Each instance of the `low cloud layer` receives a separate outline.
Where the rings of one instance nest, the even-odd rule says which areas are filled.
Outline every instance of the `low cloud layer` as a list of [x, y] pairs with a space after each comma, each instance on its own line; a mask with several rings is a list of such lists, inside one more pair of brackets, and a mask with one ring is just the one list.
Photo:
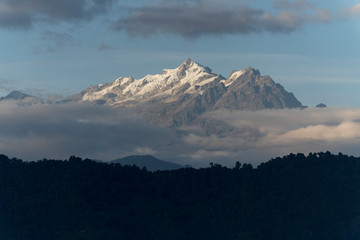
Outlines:
[[[255, 112], [229, 111], [223, 110], [209, 113], [204, 117], [220, 120], [225, 122], [238, 131], [240, 129], [252, 129], [248, 135], [236, 134], [231, 134], [225, 137], [210, 136], [212, 137], [190, 136], [184, 140], [193, 144], [197, 144], [204, 147], [200, 151], [206, 155], [210, 156], [212, 149], [216, 146], [215, 152], [221, 149], [231, 157], [235, 156], [247, 159], [255, 163], [259, 163], [259, 158], [263, 161], [272, 157], [281, 156], [293, 152], [301, 152], [305, 153], [323, 151], [331, 151], [336, 152], [343, 151], [350, 154], [360, 155], [358, 148], [360, 141], [360, 109], [353, 109], [331, 108], [326, 109], [310, 108], [309, 109], [301, 110], [296, 109], [292, 110], [268, 110]], [[197, 154], [196, 157], [201, 159], [201, 154]]]
[[198, 127], [185, 127], [177, 129], [170, 129], [148, 124], [142, 117], [129, 110], [118, 109], [102, 106], [72, 104], [50, 105], [19, 106], [14, 103], [1, 101], [0, 106], [0, 153], [29, 160], [35, 160], [45, 158], [65, 159], [72, 155], [103, 160], [110, 160], [134, 154], [151, 154], [161, 159], [196, 166], [208, 166], [209, 162], [218, 162], [225, 165], [233, 166], [235, 161], [249, 162], [255, 165], [275, 157], [291, 153], [303, 152], [304, 153], [324, 151], [341, 152], [348, 154], [360, 155], [360, 109], [344, 109], [338, 108], [294, 110], [270, 110], [254, 112], [236, 111], [228, 111], [222, 110], [209, 113], [204, 117], [214, 119], [227, 125], [231, 130], [221, 134], [206, 134]]
[[125, 31], [134, 36], [146, 36], [161, 33], [168, 33], [181, 35], [187, 38], [196, 38], [205, 35], [246, 34], [256, 32], [288, 33], [297, 30], [305, 24], [311, 23], [326, 22], [330, 21], [330, 15], [328, 10], [318, 9], [311, 3], [303, 0], [298, 0], [294, 2], [288, 1], [274, 1], [274, 7], [280, 10], [275, 14], [269, 11], [245, 6], [217, 4], [207, 1], [170, 1], [172, 4], [152, 4], [143, 6], [134, 11], [128, 16], [120, 19], [113, 26], [115, 30], [121, 31]]
[[65, 104], [61, 105], [37, 105], [26, 107], [19, 106], [12, 102], [0, 102], [0, 109], [1, 114], [0, 123], [0, 152], [13, 156], [31, 160], [46, 158], [66, 158], [71, 155], [75, 155], [97, 159], [109, 160], [120, 156], [124, 156], [134, 154], [144, 154], [149, 152], [149, 149], [159, 149], [166, 148], [170, 144], [173, 137], [170, 131], [154, 126], [148, 126], [145, 121], [141, 118], [128, 111], [117, 111], [111, 108], [88, 105]]

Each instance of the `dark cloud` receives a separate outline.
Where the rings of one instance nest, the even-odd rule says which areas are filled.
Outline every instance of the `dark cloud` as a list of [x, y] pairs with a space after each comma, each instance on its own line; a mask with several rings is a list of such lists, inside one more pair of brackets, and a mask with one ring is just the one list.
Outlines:
[[263, 13], [261, 10], [256, 10], [248, 8], [243, 8], [235, 11], [224, 9], [215, 9], [199, 5], [192, 7], [180, 5], [179, 6], [151, 7], [145, 7], [140, 9], [136, 12], [128, 17], [120, 20], [112, 26], [117, 30], [124, 30], [133, 35], [146, 36], [163, 32], [168, 33], [179, 34], [186, 37], [193, 38], [209, 34], [223, 34], [228, 33], [232, 34], [239, 33], [247, 33], [261, 30], [258, 23]]
[[[275, 2], [275, 6], [282, 9], [289, 8], [299, 10], [297, 11], [289, 11], [281, 10], [279, 13], [275, 14], [259, 9], [235, 5], [214, 4], [203, 1], [190, 1], [180, 3], [177, 1], [171, 1], [171, 4], [153, 5], [148, 5], [131, 12], [127, 17], [119, 19], [113, 26], [114, 30], [125, 31], [134, 36], [147, 36], [162, 33], [168, 33], [180, 35], [189, 38], [196, 38], [205, 35], [240, 34], [244, 34], [256, 32], [288, 33], [298, 29], [305, 24], [325, 21], [325, 14], [324, 10], [314, 8], [310, 2], [300, 0], [295, 2], [283, 1], [279, 1]], [[309, 7], [312, 11], [304, 11]]]
[[[134, 36], [147, 36], [162, 33], [176, 34], [190, 39], [206, 35], [245, 34], [256, 32], [289, 33], [297, 30], [305, 24], [330, 21], [329, 11], [317, 8], [311, 2], [304, 0], [287, 1], [283, 0], [274, 0], [275, 11], [259, 9], [248, 7], [249, 1], [217, 0], [168, 0], [140, 1], [136, 3], [130, 3], [126, 6], [121, 4], [120, 0], [54, 0], [50, 1], [44, 0], [1, 0], [0, 5], [0, 28], [19, 29], [29, 29], [37, 23], [43, 23], [76, 22], [90, 20], [97, 16], [109, 14], [112, 8], [116, 6], [119, 19], [112, 23], [112, 28], [117, 31], [124, 31]], [[54, 51], [57, 46], [51, 46], [47, 50]], [[111, 22], [114, 17], [114, 13], [107, 19]], [[104, 45], [100, 50], [107, 49]]]
[[0, 3], [0, 27], [7, 28], [28, 29], [38, 22], [44, 22], [55, 23], [61, 21], [79, 21], [92, 19], [94, 17], [105, 12], [115, 0], [50, 0], [52, 1], [44, 0], [2, 0]]

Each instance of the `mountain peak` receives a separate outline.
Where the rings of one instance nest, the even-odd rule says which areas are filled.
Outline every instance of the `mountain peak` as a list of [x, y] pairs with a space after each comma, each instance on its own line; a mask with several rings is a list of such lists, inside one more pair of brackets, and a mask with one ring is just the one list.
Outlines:
[[189, 58], [187, 58], [184, 63], [185, 64], [190, 64], [194, 62], [195, 61], [193, 61]]
[[0, 101], [14, 101], [19, 105], [25, 106], [30, 105], [38, 104], [43, 103], [43, 100], [34, 96], [29, 95], [16, 90], [14, 90], [4, 97], [2, 97], [1, 96]]
[[254, 68], [251, 66], [248, 67], [242, 70], [246, 71], [245, 72], [257, 75], [260, 75], [260, 71], [259, 70]]
[[189, 69], [196, 64], [197, 65], [201, 66], [202, 65], [198, 64], [189, 58], [188, 58], [177, 68], [181, 71], [183, 70], [187, 70]]
[[193, 69], [195, 71], [200, 71], [205, 72], [210, 74], [214, 74], [214, 72], [208, 66], [204, 66], [196, 62], [189, 58], [188, 58], [177, 68], [181, 74], [181, 72], [183, 73], [187, 70]]
[[11, 92], [4, 98], [7, 99], [11, 99], [20, 100], [24, 99], [28, 97], [33, 97], [29, 95], [16, 90], [15, 90]]
[[189, 58], [188, 58], [176, 69], [177, 71], [177, 75], [179, 78], [180, 79], [184, 78], [190, 72], [196, 72], [198, 73], [203, 72], [214, 75], [214, 74], [210, 68], [209, 67], [205, 67], [202, 65], [194, 61]]
[[229, 76], [228, 79], [233, 79], [238, 77], [244, 74], [248, 74], [252, 75], [252, 74], [260, 76], [260, 72], [259, 70], [254, 68], [250, 66], [249, 67], [239, 70], [233, 70]]

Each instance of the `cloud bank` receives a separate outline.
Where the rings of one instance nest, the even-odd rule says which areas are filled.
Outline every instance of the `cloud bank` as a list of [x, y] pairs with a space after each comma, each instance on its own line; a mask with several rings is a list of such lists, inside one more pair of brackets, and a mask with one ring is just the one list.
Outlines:
[[328, 10], [318, 9], [309, 2], [302, 0], [298, 0], [294, 2], [288, 1], [274, 1], [274, 7], [279, 10], [275, 15], [269, 11], [243, 6], [227, 4], [216, 4], [212, 1], [201, 1], [171, 1], [167, 4], [151, 4], [140, 7], [134, 11], [128, 16], [119, 19], [113, 26], [115, 30], [128, 32], [130, 35], [139, 36], [146, 36], [161, 33], [168, 33], [180, 35], [186, 38], [196, 38], [205, 35], [246, 34], [256, 32], [289, 33], [297, 30], [305, 24], [312, 23], [327, 22], [331, 19]]
[[[204, 117], [212, 118], [226, 122], [237, 131], [244, 129], [251, 129], [246, 136], [242, 132], [230, 134], [224, 137], [210, 136], [189, 136], [184, 140], [196, 145], [204, 147], [199, 151], [211, 157], [211, 150], [226, 152], [231, 159], [234, 156], [247, 159], [255, 163], [259, 163], [259, 159], [268, 159], [271, 157], [281, 156], [293, 152], [297, 152], [310, 153], [308, 152], [330, 151], [337, 152], [344, 151], [349, 154], [359, 155], [360, 151], [357, 146], [360, 142], [360, 109], [327, 108], [327, 109], [310, 108], [303, 110], [292, 110], [288, 109], [284, 110], [267, 110], [255, 112], [229, 111], [223, 110], [209, 113]], [[202, 158], [202, 154], [198, 154], [193, 157]]]
[[28, 160], [35, 160], [46, 158], [65, 159], [72, 155], [102, 160], [110, 160], [134, 154], [151, 154], [164, 160], [196, 166], [208, 166], [209, 162], [216, 162], [226, 165], [233, 166], [236, 161], [251, 163], [255, 165], [268, 160], [273, 157], [300, 152], [306, 153], [324, 151], [341, 152], [348, 154], [360, 155], [360, 109], [344, 109], [338, 108], [294, 110], [270, 110], [254, 112], [220, 110], [206, 114], [205, 118], [211, 118], [228, 125], [231, 130], [221, 134], [207, 134], [198, 127], [185, 127], [177, 129], [170, 129], [148, 124], [145, 119], [129, 110], [118, 109], [102, 106], [74, 104], [19, 106], [12, 102], [1, 101], [0, 106], [0, 153]]
[[1, 111], [0, 124], [2, 127], [0, 131], [0, 152], [13, 156], [31, 160], [46, 158], [66, 158], [71, 155], [75, 155], [107, 160], [122, 156], [133, 154], [143, 154], [153, 148], [160, 149], [165, 148], [170, 144], [173, 137], [169, 131], [155, 126], [148, 126], [144, 120], [129, 111], [117, 111], [111, 108], [88, 105], [65, 104], [61, 105], [35, 105], [26, 107], [18, 106], [13, 102], [9, 101], [0, 103], [0, 113]]
[[[108, 20], [103, 24], [110, 24], [113, 30], [127, 33], [132, 36], [142, 37], [159, 34], [172, 34], [179, 35], [185, 38], [192, 39], [204, 36], [216, 36], [230, 34], [245, 34], [262, 32], [279, 33], [290, 33], [310, 24], [327, 23], [336, 20], [338, 16], [331, 14], [329, 8], [322, 8], [307, 0], [273, 0], [273, 7], [263, 8], [251, 6], [252, 1], [212, 0], [159, 0], [151, 1], [143, 0], [131, 2], [124, 2], [117, 0], [54, 0], [50, 1], [42, 0], [0, 0], [0, 28], [11, 29], [30, 29], [39, 24], [49, 24], [86, 22], [103, 15]], [[354, 6], [342, 9], [340, 15], [348, 17], [359, 17], [359, 3]]]

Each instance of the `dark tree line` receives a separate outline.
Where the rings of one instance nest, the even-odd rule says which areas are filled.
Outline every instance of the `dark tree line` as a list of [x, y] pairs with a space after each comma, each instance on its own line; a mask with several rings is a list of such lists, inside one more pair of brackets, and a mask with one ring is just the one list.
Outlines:
[[280, 158], [273, 159], [254, 168], [250, 165], [237, 163], [234, 168], [227, 168], [215, 163], [208, 168], [199, 169], [187, 168], [170, 171], [149, 172], [134, 166], [125, 166], [95, 162], [74, 157], [64, 161], [56, 160], [43, 160], [35, 162], [27, 162], [17, 159], [10, 159], [4, 155], [0, 155], [0, 239], [120, 239], [143, 240], [180, 239], [237, 239], [241, 240], [280, 239], [302, 240], [307, 239], [360, 239], [360, 159], [341, 154], [335, 155], [328, 152], [307, 155], [293, 154]]

